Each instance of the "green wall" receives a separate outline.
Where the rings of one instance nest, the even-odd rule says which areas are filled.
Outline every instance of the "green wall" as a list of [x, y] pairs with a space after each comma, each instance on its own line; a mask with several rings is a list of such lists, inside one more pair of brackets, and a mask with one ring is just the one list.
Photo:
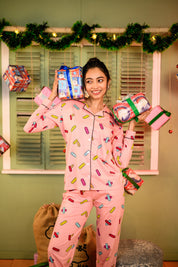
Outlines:
[[[172, 121], [160, 129], [159, 164], [160, 175], [156, 176], [148, 176], [142, 177], [145, 183], [135, 196], [126, 195], [126, 207], [122, 230], [121, 238], [130, 238], [150, 240], [162, 248], [164, 253], [164, 260], [178, 260], [178, 200], [177, 196], [178, 180], [178, 162], [177, 158], [178, 144], [178, 124], [176, 124], [178, 117], [178, 82], [175, 76], [178, 71], [176, 68], [178, 49], [178, 41], [172, 47], [162, 53], [161, 74], [161, 106], [173, 112]], [[78, 19], [89, 24], [99, 23], [103, 27], [126, 27], [128, 23], [135, 22], [148, 24], [152, 27], [170, 27], [173, 23], [177, 22], [177, 11], [178, 5], [177, 0], [172, 0], [168, 1], [162, 0], [140, 0], [130, 1], [112, 0], [108, 1], [104, 0], [70, 0], [66, 1], [56, 0], [46, 1], [42, 0], [34, 1], [17, 1], [7, 0], [0, 3], [0, 18], [4, 18], [9, 21], [12, 25], [19, 25], [24, 26], [28, 23], [32, 22], [41, 23], [45, 21], [52, 27], [71, 27]], [[62, 199], [63, 187], [63, 177], [55, 175], [4, 175], [0, 173], [0, 213], [1, 217], [0, 224], [0, 258], [32, 258], [35, 251], [36, 251], [32, 228], [33, 218], [39, 207], [45, 203], [55, 202], [60, 203]], [[2, 105], [1, 84], [0, 87], [0, 133], [2, 133], [2, 117], [1, 115]], [[86, 224], [95, 223], [95, 211], [93, 210]], [[171, 76], [171, 99], [169, 92], [169, 73]], [[2, 169], [2, 156], [0, 159], [0, 172]], [[169, 128], [173, 128], [173, 134], [168, 133]]]

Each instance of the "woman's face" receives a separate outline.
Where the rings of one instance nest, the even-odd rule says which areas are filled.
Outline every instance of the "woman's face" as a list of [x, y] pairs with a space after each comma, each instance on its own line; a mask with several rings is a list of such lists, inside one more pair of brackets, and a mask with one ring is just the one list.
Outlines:
[[108, 82], [107, 83], [107, 78], [106, 76], [99, 68], [95, 67], [88, 70], [85, 77], [85, 88], [88, 94], [91, 99], [99, 99], [103, 98], [107, 90], [110, 81]]

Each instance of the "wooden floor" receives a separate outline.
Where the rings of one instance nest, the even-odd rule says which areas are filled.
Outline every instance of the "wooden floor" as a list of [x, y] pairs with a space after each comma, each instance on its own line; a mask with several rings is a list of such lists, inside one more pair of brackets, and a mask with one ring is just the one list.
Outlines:
[[[0, 260], [0, 267], [28, 267], [33, 265], [34, 263], [34, 261], [32, 260]], [[163, 267], [178, 267], [178, 261], [176, 262], [165, 262], [163, 263]]]
[[28, 267], [34, 265], [34, 260], [0, 260], [0, 267]]

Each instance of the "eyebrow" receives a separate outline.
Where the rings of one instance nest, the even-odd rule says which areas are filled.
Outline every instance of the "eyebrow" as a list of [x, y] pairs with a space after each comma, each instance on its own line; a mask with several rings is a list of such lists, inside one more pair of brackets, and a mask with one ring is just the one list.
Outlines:
[[[97, 79], [104, 78], [104, 76], [100, 76], [95, 79]], [[90, 80], [94, 79], [89, 77], [84, 80]]]

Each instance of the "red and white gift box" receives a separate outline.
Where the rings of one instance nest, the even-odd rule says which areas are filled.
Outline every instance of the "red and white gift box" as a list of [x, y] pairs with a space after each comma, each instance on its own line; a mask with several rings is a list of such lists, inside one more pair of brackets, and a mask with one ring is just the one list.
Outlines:
[[[34, 100], [36, 104], [41, 105], [45, 99], [48, 99], [51, 94], [51, 90], [47, 87], [43, 87], [40, 93], [40, 94], [37, 95]], [[61, 101], [57, 96], [52, 103], [51, 107], [53, 108], [53, 107], [61, 102]]]
[[158, 105], [159, 106], [154, 107], [151, 111], [149, 115], [146, 117], [145, 122], [149, 124], [154, 130], [159, 130], [161, 127], [162, 126], [170, 119], [171, 115], [171, 113], [165, 110]]
[[140, 187], [143, 183], [144, 182], [142, 178], [137, 175], [136, 172], [135, 172], [130, 168], [126, 168], [122, 170], [122, 173], [124, 181], [124, 188], [126, 192], [132, 195], [136, 194], [135, 193]]
[[10, 144], [8, 144], [8, 143], [1, 135], [0, 137], [0, 156], [7, 150], [10, 148]]
[[74, 99], [83, 98], [82, 83], [82, 67], [78, 66], [76, 66], [72, 68], [70, 68], [66, 66], [61, 66], [59, 70], [57, 70], [58, 86], [58, 94], [59, 98], [64, 99]]
[[30, 77], [27, 71], [24, 66], [14, 65], [9, 65], [7, 69], [3, 75], [3, 79], [4, 79], [10, 90], [11, 91], [21, 92], [26, 91], [27, 88], [31, 81]]
[[114, 115], [114, 116], [120, 123], [124, 123], [129, 121], [135, 118], [147, 110], [149, 110], [151, 107], [148, 100], [147, 99], [144, 95], [143, 93], [138, 93], [121, 101], [113, 106], [112, 111]]

